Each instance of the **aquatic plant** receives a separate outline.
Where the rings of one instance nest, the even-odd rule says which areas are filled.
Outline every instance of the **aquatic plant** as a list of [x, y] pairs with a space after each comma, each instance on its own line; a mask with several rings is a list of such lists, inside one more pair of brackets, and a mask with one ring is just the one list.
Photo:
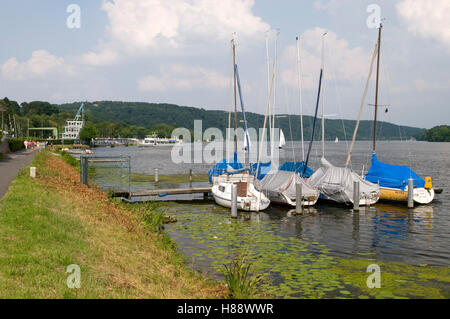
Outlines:
[[224, 269], [223, 271], [225, 279], [225, 282], [228, 288], [229, 292], [228, 297], [232, 299], [246, 299], [256, 297], [258, 292], [257, 289], [257, 285], [261, 280], [261, 276], [251, 276], [249, 272], [251, 265], [246, 263], [244, 258], [235, 258], [230, 265], [223, 265]]

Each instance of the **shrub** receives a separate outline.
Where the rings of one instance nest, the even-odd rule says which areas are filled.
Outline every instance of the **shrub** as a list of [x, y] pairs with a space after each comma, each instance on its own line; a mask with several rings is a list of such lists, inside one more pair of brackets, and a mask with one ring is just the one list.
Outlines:
[[11, 152], [15, 152], [21, 150], [25, 148], [24, 143], [25, 140], [28, 140], [25, 138], [7, 138], [7, 139]]

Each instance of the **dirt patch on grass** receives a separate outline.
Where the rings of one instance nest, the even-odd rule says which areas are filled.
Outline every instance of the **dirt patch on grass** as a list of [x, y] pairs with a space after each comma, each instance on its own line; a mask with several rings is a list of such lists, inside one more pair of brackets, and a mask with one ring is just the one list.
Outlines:
[[107, 288], [97, 297], [166, 298], [218, 298], [223, 296], [224, 292], [223, 288], [187, 268], [181, 256], [169, 245], [164, 243], [161, 236], [150, 231], [145, 226], [140, 216], [109, 200], [104, 192], [100, 191], [95, 185], [89, 188], [84, 185], [80, 184], [79, 172], [59, 158], [44, 153], [38, 155], [38, 175], [34, 182], [43, 188], [57, 192], [61, 199], [60, 205], [64, 205], [64, 209], [53, 208], [56, 214], [70, 214], [81, 220], [87, 229], [85, 237], [92, 249], [89, 253], [79, 252], [79, 258], [89, 269], [91, 275]]

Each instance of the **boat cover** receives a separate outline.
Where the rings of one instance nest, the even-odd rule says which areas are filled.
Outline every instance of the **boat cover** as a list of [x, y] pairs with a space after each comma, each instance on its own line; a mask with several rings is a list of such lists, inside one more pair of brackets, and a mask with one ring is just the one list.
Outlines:
[[322, 166], [309, 178], [309, 183], [319, 189], [325, 199], [331, 200], [340, 203], [349, 204], [353, 203], [353, 181], [360, 181], [360, 197], [372, 198], [376, 193], [378, 198], [380, 194], [380, 190], [379, 186], [363, 179], [356, 173], [349, 168], [337, 167], [330, 164], [326, 159], [322, 158], [321, 162]]
[[381, 162], [377, 160], [376, 152], [373, 152], [372, 157], [372, 165], [365, 177], [366, 180], [371, 182], [377, 184], [382, 187], [394, 188], [404, 190], [408, 184], [408, 179], [414, 179], [414, 188], [423, 188], [425, 185], [425, 181], [418, 175], [407, 166], [392, 165]]
[[211, 169], [208, 171], [209, 179], [210, 183], [212, 183], [212, 177], [215, 176], [219, 176], [223, 174], [236, 174], [241, 173], [244, 169], [243, 165], [242, 164], [237, 158], [237, 152], [235, 152], [234, 158], [229, 160], [225, 159], [218, 163]]
[[[291, 200], [295, 202], [296, 198], [296, 184], [297, 182], [302, 184], [302, 195], [305, 199], [311, 196], [319, 197], [319, 191], [315, 188], [305, 179], [300, 177], [297, 173], [290, 171], [285, 171], [279, 170], [275, 172], [268, 174], [260, 181], [260, 185], [257, 187], [264, 192], [262, 193], [274, 192], [283, 194]], [[270, 199], [270, 193], [269, 196]]]
[[304, 176], [303, 175], [304, 168], [305, 166], [305, 162], [285, 162], [280, 166], [279, 170], [284, 171], [294, 172], [298, 173], [301, 177], [309, 178], [314, 172], [311, 168], [307, 167]]
[[257, 167], [257, 163], [250, 164], [250, 171], [252, 175], [256, 175], [258, 180], [262, 180], [271, 170], [271, 162], [266, 162], [268, 163], [260, 163], [259, 166], [259, 171], [257, 175], [256, 173]]

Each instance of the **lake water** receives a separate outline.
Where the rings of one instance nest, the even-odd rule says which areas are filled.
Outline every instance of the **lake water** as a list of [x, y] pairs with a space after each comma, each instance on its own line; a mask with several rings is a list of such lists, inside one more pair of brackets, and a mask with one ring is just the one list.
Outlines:
[[[378, 204], [355, 213], [347, 207], [320, 202], [299, 216], [292, 216], [289, 208], [273, 206], [258, 214], [240, 213], [239, 220], [232, 220], [227, 209], [215, 205], [213, 200], [194, 200], [194, 196], [181, 198], [191, 200], [172, 203], [165, 208], [169, 214], [178, 215], [178, 222], [167, 226], [167, 231], [177, 242], [182, 252], [189, 257], [198, 268], [217, 275], [220, 264], [232, 258], [237, 248], [251, 250], [252, 258], [261, 262], [255, 266], [258, 271], [269, 271], [266, 267], [279, 270], [275, 276], [281, 278], [283, 264], [312, 263], [313, 257], [322, 256], [321, 263], [326, 265], [328, 256], [351, 258], [370, 258], [377, 261], [400, 262], [411, 265], [450, 266], [450, 234], [449, 230], [450, 212], [450, 143], [383, 141], [377, 143], [377, 153], [379, 160], [389, 163], [409, 166], [422, 177], [432, 176], [433, 186], [443, 188], [443, 193], [436, 196], [432, 204], [408, 209], [406, 205]], [[155, 168], [159, 168], [159, 174], [186, 174], [191, 167], [194, 173], [206, 173], [212, 164], [174, 164], [171, 160], [171, 148], [158, 148], [117, 147], [95, 149], [95, 155], [115, 156], [120, 155], [131, 156], [132, 171], [152, 175]], [[352, 159], [352, 168], [359, 173], [369, 168], [372, 142], [357, 142]], [[327, 159], [336, 166], [344, 166], [347, 154], [347, 142], [327, 142], [325, 146]], [[280, 162], [293, 159], [293, 149], [298, 161], [301, 156], [301, 144], [288, 142], [280, 157]], [[311, 168], [317, 169], [321, 154], [321, 143], [315, 143], [311, 153]], [[285, 260], [279, 256], [269, 260], [267, 256], [281, 253], [288, 252], [301, 260]], [[148, 184], [149, 189], [155, 187], [152, 182]]]

